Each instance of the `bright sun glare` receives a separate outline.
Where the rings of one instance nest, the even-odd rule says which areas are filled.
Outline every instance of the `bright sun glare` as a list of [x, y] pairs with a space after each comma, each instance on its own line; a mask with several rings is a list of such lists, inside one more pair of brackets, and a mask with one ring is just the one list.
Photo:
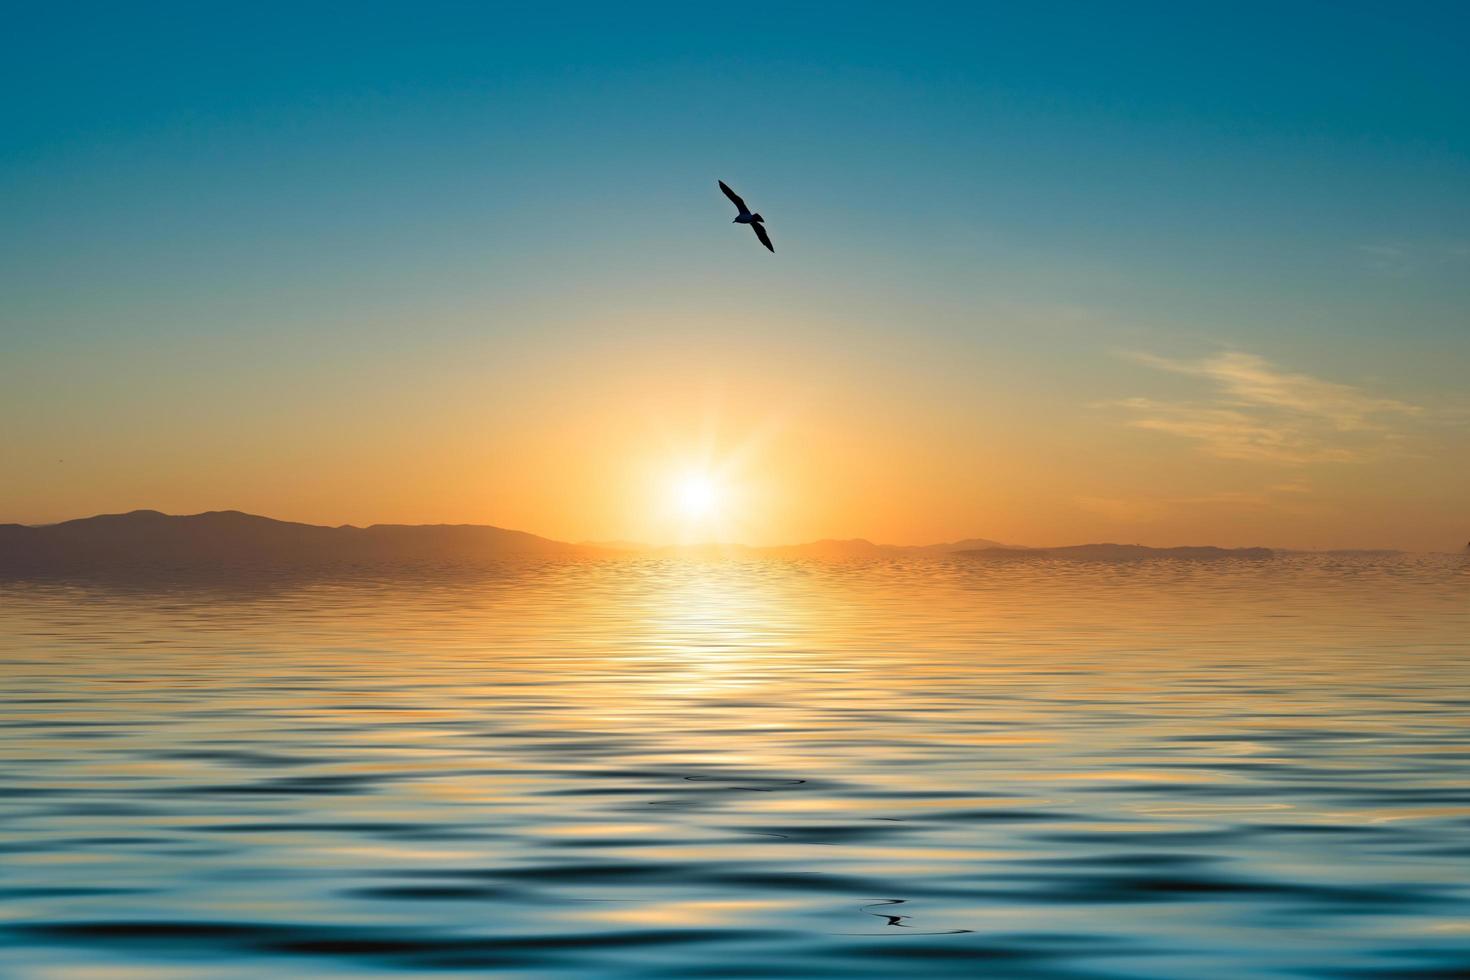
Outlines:
[[691, 473], [680, 477], [674, 488], [674, 499], [680, 513], [686, 520], [703, 520], [715, 517], [719, 509], [721, 493], [715, 481], [705, 474]]

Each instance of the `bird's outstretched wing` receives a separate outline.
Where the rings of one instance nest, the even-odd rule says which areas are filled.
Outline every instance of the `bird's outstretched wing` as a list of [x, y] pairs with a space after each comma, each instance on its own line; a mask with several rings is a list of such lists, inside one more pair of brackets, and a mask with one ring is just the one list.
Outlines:
[[743, 200], [730, 187], [721, 180], [718, 181], [720, 189], [727, 197], [739, 210], [742, 215], [749, 212]]
[[762, 244], [774, 254], [774, 248], [769, 237], [767, 232], [762, 223], [758, 222], [752, 222], [751, 226]]

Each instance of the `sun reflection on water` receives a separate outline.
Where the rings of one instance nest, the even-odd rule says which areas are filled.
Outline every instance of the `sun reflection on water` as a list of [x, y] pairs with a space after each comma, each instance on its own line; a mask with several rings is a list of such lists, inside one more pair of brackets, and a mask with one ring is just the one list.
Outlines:
[[0, 809], [8, 875], [0, 887], [0, 972], [19, 975], [108, 963], [168, 966], [179, 954], [250, 972], [507, 971], [549, 977], [683, 975], [736, 960], [779, 973], [884, 977], [951, 964], [964, 977], [995, 958], [1085, 976], [1147, 961], [1171, 976], [1341, 971], [1365, 956], [1408, 968], [1442, 968], [1464, 952], [1465, 898], [1454, 860], [1470, 803], [1461, 769], [1470, 678], [1463, 655], [1470, 613], [1459, 568], [1416, 559], [1334, 573], [1309, 560], [1266, 567], [995, 567], [943, 561], [832, 565], [668, 560], [428, 570], [414, 577], [172, 585], [150, 591], [24, 584], [0, 605], [6, 689], [0, 703]]

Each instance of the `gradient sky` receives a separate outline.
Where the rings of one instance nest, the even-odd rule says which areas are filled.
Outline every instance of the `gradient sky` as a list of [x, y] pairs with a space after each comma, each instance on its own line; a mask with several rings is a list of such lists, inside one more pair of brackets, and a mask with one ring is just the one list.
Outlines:
[[[1005, 4], [418, 4], [24, 6], [7, 11], [0, 62], [0, 520], [41, 522], [147, 506], [177, 513], [230, 508], [319, 523], [484, 522], [570, 539], [673, 540], [695, 534], [767, 544], [832, 536], [919, 543], [977, 535], [1037, 545], [1085, 541], [1459, 548], [1470, 532], [1470, 8], [1460, 3]], [[668, 486], [690, 469], [716, 471], [728, 494], [716, 526], [687, 528], [668, 512]], [[768, 218], [776, 256], [731, 220], [714, 181], [725, 178]]]

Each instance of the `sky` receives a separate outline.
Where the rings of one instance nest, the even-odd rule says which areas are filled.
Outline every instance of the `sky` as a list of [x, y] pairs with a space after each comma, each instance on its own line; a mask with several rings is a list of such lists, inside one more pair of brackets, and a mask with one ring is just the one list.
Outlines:
[[[1457, 550], [1470, 533], [1470, 9], [1459, 3], [463, 4], [29, 5], [8, 11], [0, 56], [0, 521], [38, 523], [146, 507], [180, 514], [226, 508], [315, 523], [490, 523], [568, 540], [795, 542], [833, 536], [919, 544], [979, 535], [1034, 546], [1085, 541]], [[715, 181], [726, 180], [767, 218], [774, 256], [737, 224]], [[679, 503], [691, 479], [707, 489], [697, 515]]]

